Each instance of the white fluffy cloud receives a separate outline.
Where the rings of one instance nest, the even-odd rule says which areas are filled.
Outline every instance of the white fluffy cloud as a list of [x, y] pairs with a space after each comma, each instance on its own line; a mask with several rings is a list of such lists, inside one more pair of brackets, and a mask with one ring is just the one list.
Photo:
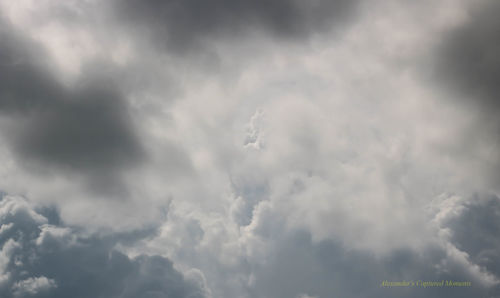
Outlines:
[[38, 294], [41, 292], [47, 291], [53, 288], [58, 287], [53, 279], [48, 279], [43, 276], [39, 277], [34, 277], [36, 278], [31, 277], [25, 280], [20, 281], [14, 284], [12, 288], [14, 293], [14, 297], [24, 297]]

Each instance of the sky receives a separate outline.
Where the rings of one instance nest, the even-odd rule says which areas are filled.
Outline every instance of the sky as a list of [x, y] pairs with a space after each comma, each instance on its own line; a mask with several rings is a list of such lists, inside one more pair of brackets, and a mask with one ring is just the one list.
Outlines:
[[[141, 0], [0, 0], [0, 297], [219, 298], [500, 297], [500, 24], [500, 2], [492, 0], [309, 0]], [[468, 286], [423, 286], [423, 282], [467, 282]], [[384, 286], [384, 282], [412, 282], [411, 286]]]

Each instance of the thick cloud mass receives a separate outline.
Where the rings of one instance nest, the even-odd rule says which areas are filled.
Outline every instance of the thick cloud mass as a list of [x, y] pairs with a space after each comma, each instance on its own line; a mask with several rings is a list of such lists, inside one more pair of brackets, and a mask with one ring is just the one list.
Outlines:
[[409, 250], [399, 250], [386, 257], [376, 258], [367, 254], [354, 251], [347, 250], [338, 243], [331, 241], [325, 241], [318, 243], [312, 243], [310, 235], [300, 230], [285, 237], [269, 258], [269, 263], [257, 269], [256, 273], [257, 292], [253, 293], [253, 297], [296, 297], [301, 293], [307, 293], [316, 297], [340, 296], [345, 297], [420, 297], [424, 295], [428, 297], [467, 297], [474, 296], [485, 297], [490, 293], [477, 284], [473, 287], [461, 288], [421, 288], [417, 287], [404, 289], [381, 287], [380, 285], [383, 280], [393, 281], [398, 280], [431, 280], [435, 281], [448, 280], [468, 280], [469, 278], [465, 272], [458, 270], [451, 272], [440, 272], [435, 269], [435, 265], [446, 259], [446, 253], [436, 247], [427, 249], [421, 254], [416, 254]]
[[492, 159], [490, 177], [491, 183], [499, 186], [500, 180], [500, 89], [500, 42], [498, 38], [498, 32], [500, 28], [500, 22], [497, 16], [500, 12], [500, 3], [496, 1], [478, 1], [467, 6], [467, 14], [465, 20], [459, 25], [446, 32], [435, 51], [435, 56], [431, 60], [434, 65], [430, 67], [435, 69], [435, 80], [440, 87], [452, 94], [452, 100], [465, 105], [470, 110], [470, 114], [476, 114], [475, 129], [463, 133], [463, 147], [476, 146], [479, 140], [475, 136], [482, 136], [489, 139], [488, 144], [491, 148]]
[[439, 58], [437, 61], [443, 80], [451, 84], [460, 93], [469, 100], [484, 105], [486, 109], [494, 109], [497, 114], [500, 110], [500, 42], [498, 38], [498, 31], [500, 27], [500, 21], [498, 17], [500, 10], [500, 5], [498, 1], [480, 1], [478, 5], [471, 5], [468, 18], [464, 24], [452, 30], [444, 39]]
[[[0, 297], [205, 297], [220, 298], [431, 297], [500, 297], [499, 242], [500, 163], [499, 116], [498, 2], [483, 0], [404, 1], [194, 0], [116, 0], [110, 1], [0, 0], [0, 192], [9, 193], [0, 200]], [[467, 282], [467, 286], [381, 286], [381, 282]]]
[[308, 2], [292, 0], [252, 1], [239, 0], [235, 1], [226, 0], [208, 1], [193, 0], [183, 1], [169, 0], [165, 1], [149, 0], [145, 1], [128, 0], [116, 2], [119, 17], [139, 26], [144, 26], [154, 33], [152, 37], [175, 51], [192, 51], [200, 46], [199, 42], [206, 41], [218, 36], [235, 36], [249, 30], [262, 30], [271, 35], [293, 40], [300, 40], [307, 34], [327, 29], [334, 25], [342, 24], [350, 19], [359, 1], [349, 1], [343, 0], [325, 1], [321, 0]]
[[131, 123], [126, 104], [118, 90], [96, 78], [91, 78], [71, 88], [62, 85], [48, 69], [44, 68], [38, 56], [42, 53], [34, 54], [36, 48], [42, 49], [36, 43], [13, 34], [6, 27], [1, 30], [0, 59], [0, 112], [2, 117], [10, 117], [14, 123], [6, 126], [7, 139], [21, 162], [27, 164], [34, 162], [47, 170], [54, 168], [86, 175], [89, 180], [104, 190], [114, 186], [118, 181], [116, 176], [130, 165], [136, 164], [142, 157], [142, 149]]
[[114, 249], [115, 245], [122, 239], [126, 241], [127, 236], [113, 235], [102, 237], [95, 235], [85, 235], [62, 225], [55, 225], [39, 211], [35, 210], [31, 204], [19, 197], [3, 196], [0, 202], [0, 279], [0, 296], [5, 297], [116, 297], [205, 297], [204, 291], [193, 281], [186, 280], [181, 273], [175, 270], [171, 261], [159, 256], [139, 256], [132, 259]]
[[478, 202], [474, 201], [466, 204], [462, 212], [461, 216], [453, 218], [447, 223], [453, 231], [452, 241], [455, 242], [460, 249], [468, 253], [472, 260], [496, 275], [500, 277], [500, 266], [499, 268], [500, 252], [497, 247], [500, 247], [500, 241], [497, 236], [500, 232], [500, 201], [498, 197], [490, 197]]

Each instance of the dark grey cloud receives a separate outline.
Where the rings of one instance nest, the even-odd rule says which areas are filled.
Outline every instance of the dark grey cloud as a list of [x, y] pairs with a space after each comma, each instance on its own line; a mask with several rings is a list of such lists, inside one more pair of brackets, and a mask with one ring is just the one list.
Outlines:
[[435, 62], [440, 77], [439, 82], [449, 86], [476, 104], [483, 105], [487, 111], [493, 109], [497, 116], [500, 111], [500, 41], [498, 37], [500, 28], [500, 20], [497, 16], [500, 12], [500, 3], [496, 1], [479, 1], [468, 8], [469, 20], [464, 24], [446, 34], [438, 51], [438, 55]]
[[[126, 297], [171, 297], [205, 297], [206, 293], [196, 282], [188, 280], [179, 272], [174, 269], [171, 261], [160, 256], [146, 256], [142, 255], [132, 259], [113, 248], [122, 240], [129, 241], [130, 235], [111, 235], [107, 236], [87, 235], [62, 225], [52, 225], [42, 212], [35, 209], [24, 198], [5, 196], [0, 202], [0, 223], [2, 228], [0, 235], [0, 275], [2, 279], [0, 286], [0, 296], [5, 298], [14, 297]], [[131, 237], [138, 239], [136, 235]]]
[[471, 115], [477, 115], [474, 122], [468, 130], [462, 131], [461, 142], [454, 150], [464, 156], [464, 160], [470, 162], [472, 158], [471, 153], [481, 147], [488, 147], [490, 163], [482, 169], [487, 173], [485, 180], [497, 191], [500, 180], [500, 52], [500, 41], [498, 37], [500, 30], [500, 21], [498, 17], [500, 10], [500, 3], [496, 1], [478, 1], [467, 4], [467, 20], [462, 24], [444, 33], [436, 48], [432, 52], [434, 56], [427, 65], [432, 71], [433, 84], [450, 95], [454, 104], [462, 105], [471, 110]]
[[276, 37], [292, 40], [303, 37], [310, 33], [329, 29], [347, 22], [351, 19], [359, 1], [339, 0], [330, 1], [326, 0], [305, 1], [289, 0], [253, 1], [239, 0], [235, 1], [227, 0], [208, 1], [192, 0], [183, 1], [171, 0], [164, 1], [154, 0], [141, 1], [137, 0], [116, 1], [116, 13], [125, 23], [147, 34], [152, 33], [150, 37], [174, 51], [181, 52], [189, 52], [197, 49], [203, 41], [210, 40], [218, 36], [233, 37], [238, 36], [248, 30], [262, 30]]
[[110, 79], [93, 74], [80, 80], [75, 86], [70, 88], [61, 84], [43, 61], [45, 53], [36, 43], [19, 35], [6, 25], [0, 32], [0, 109], [0, 117], [8, 118], [14, 122], [3, 129], [13, 151], [23, 164], [36, 166], [43, 171], [55, 169], [84, 175], [88, 178], [94, 189], [108, 190], [119, 187], [119, 175], [122, 171], [138, 164], [144, 157], [144, 152], [132, 121], [126, 101], [118, 88]]
[[305, 231], [296, 231], [281, 238], [278, 245], [263, 266], [254, 266], [255, 286], [250, 289], [251, 297], [298, 297], [301, 293], [314, 297], [445, 297], [495, 297], [499, 294], [498, 289], [488, 289], [473, 281], [471, 287], [435, 287], [431, 288], [415, 287], [380, 287], [381, 281], [440, 281], [444, 280], [461, 281], [471, 281], [470, 277], [463, 269], [457, 268], [448, 272], [437, 270], [436, 265], [446, 258], [446, 254], [441, 247], [429, 247], [420, 253], [409, 249], [399, 249], [385, 256], [376, 256], [366, 252], [347, 249], [340, 242], [329, 240], [313, 243], [310, 233]]
[[470, 257], [473, 262], [480, 265], [497, 276], [500, 276], [500, 240], [498, 236], [500, 233], [500, 198], [495, 196], [484, 198], [477, 197], [465, 204], [465, 208], [460, 216], [452, 218], [446, 225], [453, 231], [452, 238], [453, 243], [461, 250], [466, 252]]

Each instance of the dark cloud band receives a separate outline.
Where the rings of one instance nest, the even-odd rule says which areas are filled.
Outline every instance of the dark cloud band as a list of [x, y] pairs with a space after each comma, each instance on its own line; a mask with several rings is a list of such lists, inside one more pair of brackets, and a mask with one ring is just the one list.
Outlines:
[[225, 0], [209, 1], [191, 0], [183, 1], [169, 0], [165, 1], [151, 0], [142, 1], [134, 0], [127, 0], [123, 1], [116, 1], [116, 11], [118, 16], [125, 24], [137, 28], [146, 29], [141, 32], [151, 33], [154, 40], [174, 51], [189, 51], [195, 49], [204, 40], [210, 40], [218, 36], [235, 37], [248, 30], [259, 30], [269, 33], [273, 36], [288, 39], [300, 39], [310, 33], [320, 30], [324, 30], [348, 22], [352, 17], [358, 1], [339, 0], [329, 1], [319, 0], [313, 1], [279, 0], [265, 1], [261, 0], [253, 1], [239, 0], [235, 1]]

